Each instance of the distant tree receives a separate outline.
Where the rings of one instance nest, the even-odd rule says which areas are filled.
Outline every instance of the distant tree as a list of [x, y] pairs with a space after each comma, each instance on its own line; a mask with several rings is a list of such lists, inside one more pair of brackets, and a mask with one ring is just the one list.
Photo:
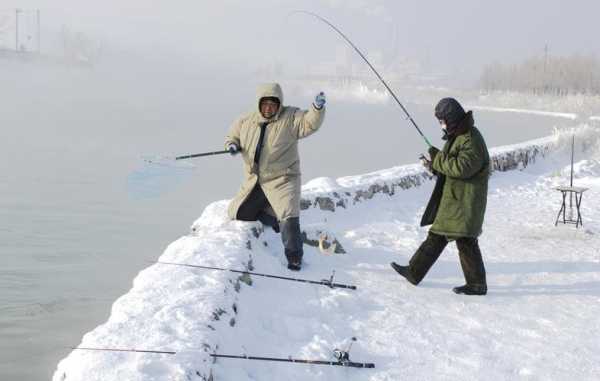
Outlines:
[[565, 57], [550, 57], [546, 56], [536, 56], [528, 59], [521, 63], [509, 65], [496, 62], [485, 66], [480, 77], [480, 87], [486, 91], [508, 91], [529, 92], [535, 94], [552, 94], [557, 95], [580, 94], [589, 94], [600, 95], [600, 60], [593, 56], [576, 55]]

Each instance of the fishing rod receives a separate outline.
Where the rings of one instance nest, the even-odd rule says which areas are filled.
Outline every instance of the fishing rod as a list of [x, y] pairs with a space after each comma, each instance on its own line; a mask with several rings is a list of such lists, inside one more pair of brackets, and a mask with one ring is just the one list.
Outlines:
[[192, 154], [180, 156], [175, 157], [175, 160], [180, 160], [193, 158], [207, 156], [225, 154], [231, 152], [228, 150], [223, 150], [221, 151], [217, 151], [201, 153]]
[[292, 11], [289, 15], [299, 13], [309, 15], [314, 17], [328, 25], [342, 37], [356, 52], [365, 62], [370, 68], [378, 78], [396, 102], [406, 114], [407, 118], [413, 125], [429, 147], [432, 147], [432, 145], [427, 138], [423, 133], [407, 110], [398, 98], [379, 73], [368, 60], [365, 56], [351, 40], [338, 28], [326, 19], [315, 13], [307, 11], [302, 10]]
[[318, 281], [274, 275], [269, 274], [257, 273], [248, 271], [206, 266], [186, 264], [184, 263], [178, 263], [157, 261], [152, 263], [189, 267], [212, 270], [227, 271], [235, 273], [246, 274], [271, 278], [305, 283], [321, 285], [327, 286], [331, 288], [340, 288], [356, 290], [357, 288], [356, 286], [337, 283], [333, 282], [335, 271], [333, 271], [331, 276], [329, 279], [325, 279]]
[[305, 359], [283, 358], [259, 357], [255, 356], [237, 355], [210, 354], [211, 357], [218, 358], [240, 359], [264, 361], [283, 362], [299, 363], [303, 364], [324, 365], [337, 366], [359, 368], [375, 368], [375, 365], [372, 363], [364, 363], [348, 361], [336, 361], [314, 360]]
[[[376, 366], [372, 363], [363, 363], [350, 361], [349, 356], [349, 352], [345, 351], [341, 353], [336, 352], [334, 355], [338, 361], [314, 360], [307, 359], [281, 358], [264, 357], [241, 355], [209, 354], [211, 358], [218, 358], [240, 359], [262, 361], [285, 362], [318, 365], [325, 365], [358, 368], [373, 368]], [[178, 352], [172, 351], [144, 350], [138, 349], [101, 348], [83, 347], [72, 347], [69, 349], [78, 350], [113, 352], [146, 353], [149, 354], [161, 354], [174, 355]], [[335, 351], [340, 351], [336, 349]]]
[[200, 157], [208, 156], [226, 154], [231, 152], [228, 150], [224, 150], [220, 151], [216, 151], [191, 154], [173, 157], [171, 156], [159, 156], [141, 157], [144, 161], [150, 164], [164, 165], [168, 165], [172, 164], [176, 161]]
[[259, 357], [255, 356], [240, 355], [210, 354], [211, 357], [218, 358], [240, 359], [264, 361], [285, 362], [319, 365], [324, 365], [348, 367], [359, 368], [375, 368], [375, 364], [371, 363], [354, 362], [350, 360], [350, 351], [353, 343], [357, 341], [356, 337], [352, 337], [348, 346], [345, 350], [335, 349], [333, 351], [333, 356], [337, 361], [316, 360], [302, 359], [295, 359], [290, 357], [286, 358]]

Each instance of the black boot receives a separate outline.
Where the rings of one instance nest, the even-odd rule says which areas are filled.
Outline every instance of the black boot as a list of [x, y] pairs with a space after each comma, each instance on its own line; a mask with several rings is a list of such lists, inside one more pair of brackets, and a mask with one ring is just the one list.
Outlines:
[[303, 253], [303, 242], [300, 229], [299, 218], [295, 217], [296, 218], [291, 218], [281, 221], [281, 236], [285, 254], [288, 261], [288, 269], [294, 271], [298, 271], [301, 269]]
[[487, 287], [486, 285], [474, 284], [473, 285], [465, 284], [465, 285], [458, 287], [454, 287], [453, 290], [456, 294], [473, 295], [486, 295], [487, 293]]
[[456, 244], [459, 251], [460, 262], [462, 267], [465, 279], [465, 286], [457, 287], [452, 290], [456, 293], [471, 295], [485, 295], [487, 291], [486, 272], [478, 242], [476, 238], [463, 237], [456, 240]]
[[399, 274], [408, 280], [411, 284], [416, 285], [419, 283], [415, 280], [410, 272], [409, 266], [401, 266], [394, 262], [393, 262], [389, 264], [391, 265], [391, 267]]

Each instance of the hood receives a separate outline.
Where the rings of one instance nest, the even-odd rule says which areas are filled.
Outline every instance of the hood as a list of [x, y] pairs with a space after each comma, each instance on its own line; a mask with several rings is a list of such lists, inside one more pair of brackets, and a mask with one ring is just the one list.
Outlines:
[[440, 119], [445, 121], [448, 128], [455, 128], [457, 124], [461, 122], [465, 117], [465, 112], [463, 108], [457, 100], [453, 98], [442, 98], [438, 103], [435, 108], [435, 114], [436, 118]]
[[273, 116], [270, 120], [276, 120], [279, 116], [283, 107], [284, 98], [283, 97], [283, 93], [281, 87], [278, 83], [266, 83], [258, 86], [257, 90], [256, 105], [258, 112], [259, 116], [264, 119], [261, 114], [259, 106], [261, 98], [268, 97], [275, 97], [279, 99], [280, 105], [277, 114]]

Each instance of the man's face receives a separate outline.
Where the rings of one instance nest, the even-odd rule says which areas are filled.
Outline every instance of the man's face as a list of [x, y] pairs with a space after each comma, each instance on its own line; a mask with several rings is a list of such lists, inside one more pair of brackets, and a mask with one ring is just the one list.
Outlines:
[[268, 119], [274, 116], [277, 112], [279, 107], [279, 103], [271, 100], [261, 100], [260, 105], [260, 111], [263, 116], [264, 117]]
[[445, 121], [441, 119], [438, 119], [438, 121], [442, 130], [447, 131], [447, 126]]

